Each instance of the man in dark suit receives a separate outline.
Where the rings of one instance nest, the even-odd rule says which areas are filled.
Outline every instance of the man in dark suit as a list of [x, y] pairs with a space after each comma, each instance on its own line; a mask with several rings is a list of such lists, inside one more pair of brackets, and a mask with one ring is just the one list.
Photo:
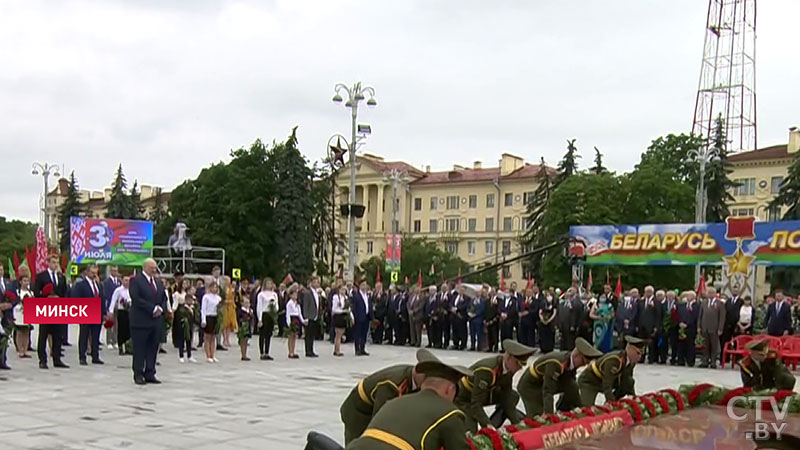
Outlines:
[[[60, 324], [44, 324], [39, 326], [39, 333], [37, 345], [37, 351], [39, 359], [39, 367], [43, 369], [47, 369], [47, 337], [50, 336], [52, 341], [52, 350], [53, 366], [59, 368], [68, 368], [69, 366], [61, 361], [62, 350], [62, 339], [66, 331], [66, 325]], [[38, 297], [46, 297], [42, 292], [46, 285], [51, 284], [53, 296], [61, 297], [65, 297], [67, 292], [67, 283], [65, 277], [59, 273], [59, 263], [57, 254], [48, 256], [48, 269], [36, 275], [34, 286], [34, 294]]]
[[774, 294], [775, 302], [769, 305], [766, 318], [767, 328], [767, 333], [771, 336], [784, 336], [790, 334], [792, 329], [791, 318], [791, 307], [785, 300], [783, 291], [778, 289]]
[[[109, 275], [102, 283], [101, 291], [102, 295], [102, 300], [107, 307], [111, 304], [111, 300], [113, 293], [121, 284], [121, 278], [119, 274], [117, 266], [109, 266]], [[106, 329], [106, 344], [108, 345], [108, 349], [112, 349], [116, 347], [117, 343], [117, 324], [115, 320], [113, 327]]]
[[133, 348], [132, 366], [134, 382], [138, 385], [143, 385], [147, 383], [157, 384], [161, 383], [156, 377], [156, 361], [163, 325], [163, 315], [167, 310], [167, 296], [165, 288], [157, 276], [158, 269], [155, 260], [149, 258], [143, 263], [142, 273], [131, 279], [129, 289], [131, 301], [131, 309], [129, 313], [130, 329]]
[[395, 313], [397, 317], [396, 322], [394, 345], [404, 346], [409, 341], [410, 333], [410, 325], [407, 307], [408, 303], [408, 295], [407, 288], [403, 286], [399, 286], [396, 296], [395, 306], [397, 308]]
[[314, 341], [320, 329], [319, 323], [321, 319], [320, 313], [319, 280], [318, 276], [312, 276], [309, 280], [308, 287], [302, 290], [301, 297], [301, 306], [303, 317], [309, 321], [305, 328], [305, 357], [319, 357], [314, 351]]
[[584, 312], [583, 304], [577, 291], [574, 287], [570, 287], [567, 291], [564, 298], [559, 304], [557, 316], [557, 323], [561, 334], [560, 351], [572, 351], [575, 347], [575, 340], [581, 321], [583, 320]]
[[691, 291], [684, 294], [684, 301], [677, 304], [679, 319], [678, 329], [683, 329], [685, 333], [685, 339], [679, 339], [677, 349], [677, 364], [680, 366], [694, 367], [696, 360], [696, 340], [697, 330], [700, 308], [697, 302], [696, 295]]
[[350, 303], [354, 321], [354, 334], [355, 356], [369, 356], [365, 349], [369, 326], [373, 313], [373, 307], [370, 301], [368, 290], [368, 285], [366, 280], [362, 280], [357, 291], [355, 289], [351, 295]]
[[731, 341], [735, 334], [737, 329], [737, 325], [739, 321], [739, 311], [743, 303], [743, 299], [740, 297], [739, 292], [736, 288], [732, 288], [730, 297], [728, 297], [725, 303], [726, 307], [726, 319], [725, 328], [720, 343], [723, 348], [727, 342]]
[[384, 341], [388, 344], [392, 344], [396, 338], [398, 324], [397, 311], [397, 303], [398, 299], [397, 294], [397, 289], [394, 284], [390, 284], [387, 299], [387, 306], [385, 320], [386, 326], [384, 330]]
[[450, 343], [452, 332], [452, 327], [450, 311], [450, 297], [449, 295], [450, 287], [446, 282], [441, 285], [439, 294], [437, 296], [437, 302], [441, 312], [440, 318], [441, 324], [442, 341], [441, 349], [447, 349]]
[[460, 284], [454, 297], [451, 304], [451, 310], [453, 341], [453, 349], [462, 350], [466, 349], [467, 341], [467, 316], [468, 308], [471, 303], [471, 298], [466, 295], [466, 291], [464, 285]]
[[77, 279], [71, 291], [71, 296], [77, 298], [99, 298], [101, 303], [101, 315], [99, 323], [91, 324], [81, 324], [79, 327], [79, 333], [78, 352], [80, 365], [87, 365], [86, 353], [89, 340], [91, 338], [91, 352], [92, 364], [105, 364], [99, 357], [99, 348], [100, 336], [103, 320], [105, 318], [108, 305], [103, 299], [105, 296], [98, 280], [98, 268], [96, 264], [91, 264], [84, 268], [81, 278]]
[[[618, 302], [618, 308], [616, 311], [616, 318], [615, 325], [619, 338], [619, 340], [617, 344], [618, 348], [625, 348], [626, 345], [624, 337], [629, 336], [636, 337], [637, 333], [638, 315], [638, 290], [633, 289], [629, 295], [625, 295], [623, 299]], [[636, 299], [632, 296], [635, 291]]]
[[427, 348], [441, 348], [441, 340], [442, 336], [441, 331], [441, 311], [438, 305], [438, 298], [436, 286], [430, 286], [426, 297], [425, 298], [425, 308], [424, 312], [426, 328], [428, 337], [428, 343]]
[[[649, 351], [646, 351], [647, 355], [647, 362], [652, 364], [657, 362], [658, 354], [658, 339], [661, 326], [662, 316], [662, 303], [654, 296], [654, 288], [651, 286], [646, 286], [644, 290], [644, 297], [639, 300], [638, 330], [639, 338], [650, 341]], [[642, 355], [642, 361], [644, 362], [645, 355]]]
[[612, 305], [614, 311], [618, 311], [619, 301], [620, 299], [615, 296], [613, 292], [612, 286], [609, 284], [605, 284], [603, 288], [604, 293], [608, 302]]
[[498, 297], [498, 305], [500, 329], [500, 343], [507, 339], [513, 339], [513, 335], [514, 329], [519, 320], [518, 311], [518, 305], [516, 299], [512, 298], [508, 293], [501, 293]]

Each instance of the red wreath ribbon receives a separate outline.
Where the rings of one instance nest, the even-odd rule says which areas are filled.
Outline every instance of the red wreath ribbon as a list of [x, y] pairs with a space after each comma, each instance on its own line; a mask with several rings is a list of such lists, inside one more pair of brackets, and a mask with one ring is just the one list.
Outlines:
[[541, 427], [540, 423], [528, 417], [524, 417], [523, 419], [523, 423], [527, 426], [533, 429]]
[[596, 415], [592, 409], [591, 407], [585, 407], [580, 410], [587, 416], [590, 417], [595, 417]]
[[788, 397], [794, 396], [794, 392], [790, 390], [778, 390], [773, 396], [776, 400], [777, 403], [779, 403], [784, 399]]
[[701, 384], [696, 386], [691, 390], [687, 396], [690, 405], [696, 406], [696, 401], [701, 394], [707, 390], [712, 388], [715, 386], [705, 383], [707, 384]]
[[662, 414], [669, 414], [671, 411], [668, 403], [664, 397], [656, 393], [650, 393], [645, 396], [651, 398], [659, 404], [662, 410]]
[[678, 411], [683, 411], [685, 408], [685, 403], [683, 399], [683, 397], [680, 393], [673, 389], [665, 389], [661, 391], [658, 392], [662, 392], [671, 395], [675, 400], [677, 404], [677, 407]]
[[608, 414], [612, 412], [611, 409], [608, 408], [604, 406], [595, 406], [595, 408], [601, 411], [606, 414]]
[[641, 408], [639, 406], [634, 400], [623, 398], [618, 403], [630, 406], [633, 410], [634, 421], [637, 423], [642, 421], [643, 419]]
[[739, 388], [733, 389], [727, 392], [723, 397], [718, 403], [718, 405], [727, 406], [730, 401], [734, 398], [740, 396], [751, 393], [753, 388], [745, 387], [741, 387]]
[[519, 431], [519, 430], [516, 426], [512, 425], [509, 425], [505, 427], [506, 431], [507, 431], [511, 433], [515, 433]]
[[649, 398], [645, 395], [637, 397], [647, 409], [649, 413], [649, 417], [652, 418], [657, 416], [658, 414], [656, 410], [655, 406]]
[[561, 421], [561, 419], [555, 414], [546, 414], [545, 416], [548, 420], [554, 424], [560, 423]]
[[468, 444], [470, 448], [470, 450], [477, 450], [471, 438], [467, 437], [466, 439]]
[[572, 420], [574, 420], [578, 419], [578, 416], [570, 411], [563, 411], [559, 413], [561, 414]]
[[477, 432], [478, 435], [483, 435], [487, 436], [490, 440], [492, 444], [494, 450], [504, 450], [502, 439], [498, 432], [496, 430], [489, 428], [483, 428]]

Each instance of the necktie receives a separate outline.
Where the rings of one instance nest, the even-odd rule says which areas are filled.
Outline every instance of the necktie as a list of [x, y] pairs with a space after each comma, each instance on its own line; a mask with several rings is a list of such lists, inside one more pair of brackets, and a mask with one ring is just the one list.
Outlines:
[[150, 277], [150, 283], [155, 293], [156, 291], [157, 293], [157, 286], [153, 277]]
[[51, 274], [51, 278], [53, 282], [54, 287], [57, 287], [57, 278], [55, 274], [55, 272], [51, 271], [50, 274]]
[[93, 294], [96, 298], [98, 296], [98, 292], [97, 287], [94, 281], [91, 281], [92, 288]]

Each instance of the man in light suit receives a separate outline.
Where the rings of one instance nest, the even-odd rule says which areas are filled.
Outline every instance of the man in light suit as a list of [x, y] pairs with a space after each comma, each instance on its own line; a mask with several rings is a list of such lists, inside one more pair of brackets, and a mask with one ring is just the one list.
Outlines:
[[[67, 325], [61, 324], [44, 324], [39, 326], [39, 333], [37, 347], [40, 369], [47, 369], [47, 340], [48, 334], [52, 339], [52, 352], [53, 366], [59, 368], [68, 368], [69, 366], [61, 361], [62, 347], [62, 339], [66, 332]], [[36, 297], [47, 297], [42, 292], [45, 286], [49, 284], [52, 285], [52, 293], [58, 297], [65, 297], [67, 294], [67, 282], [65, 278], [59, 271], [59, 262], [57, 254], [48, 256], [48, 269], [36, 275], [33, 291]]]
[[129, 289], [131, 301], [131, 309], [129, 314], [130, 328], [133, 347], [133, 357], [132, 366], [134, 381], [137, 385], [143, 385], [148, 383], [161, 384], [156, 377], [156, 361], [163, 324], [163, 315], [167, 310], [167, 296], [165, 288], [157, 276], [158, 269], [155, 260], [148, 258], [143, 264], [142, 273], [131, 279]]
[[362, 280], [359, 285], [359, 289], [354, 289], [351, 295], [351, 309], [354, 321], [353, 328], [353, 334], [356, 356], [369, 356], [365, 349], [370, 322], [373, 315], [373, 307], [368, 292], [368, 285], [366, 281]]
[[698, 367], [705, 368], [716, 368], [716, 362], [720, 355], [720, 337], [724, 332], [726, 313], [726, 306], [722, 301], [716, 298], [716, 289], [707, 287], [701, 303], [698, 321], [698, 332], [703, 336], [705, 343], [701, 365]]
[[321, 318], [319, 313], [320, 301], [318, 289], [319, 289], [319, 279], [316, 275], [309, 278], [308, 288], [304, 289], [301, 294], [301, 306], [303, 317], [309, 321], [305, 328], [305, 357], [319, 357], [314, 351], [314, 341], [320, 329], [319, 323]]
[[791, 307], [785, 300], [784, 294], [782, 290], [776, 290], [774, 294], [775, 301], [768, 306], [766, 319], [767, 327], [767, 332], [770, 336], [774, 336], [778, 337], [787, 335], [791, 332], [792, 326], [791, 311]]
[[410, 345], [412, 346], [421, 347], [422, 331], [424, 320], [424, 310], [425, 302], [420, 293], [420, 288], [418, 285], [414, 285], [411, 289], [411, 293], [408, 301], [407, 308], [409, 319]]

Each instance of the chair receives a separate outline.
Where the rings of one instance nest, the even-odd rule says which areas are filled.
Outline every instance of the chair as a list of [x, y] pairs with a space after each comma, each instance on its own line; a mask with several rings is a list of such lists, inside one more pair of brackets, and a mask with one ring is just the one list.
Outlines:
[[769, 336], [768, 335], [763, 338], [767, 340], [768, 340], [768, 348], [775, 351], [779, 353], [782, 349], [783, 345], [782, 339], [781, 337]]
[[785, 342], [783, 347], [779, 353], [779, 355], [782, 359], [784, 363], [787, 367], [791, 365], [793, 371], [797, 370], [798, 362], [800, 362], [800, 339], [787, 339]]
[[733, 338], [732, 340], [725, 343], [722, 356], [721, 367], [724, 369], [728, 354], [731, 356], [731, 368], [736, 368], [736, 357], [743, 357], [747, 354], [747, 350], [745, 348], [747, 344], [754, 339], [753, 336], [747, 335], [741, 335]]

